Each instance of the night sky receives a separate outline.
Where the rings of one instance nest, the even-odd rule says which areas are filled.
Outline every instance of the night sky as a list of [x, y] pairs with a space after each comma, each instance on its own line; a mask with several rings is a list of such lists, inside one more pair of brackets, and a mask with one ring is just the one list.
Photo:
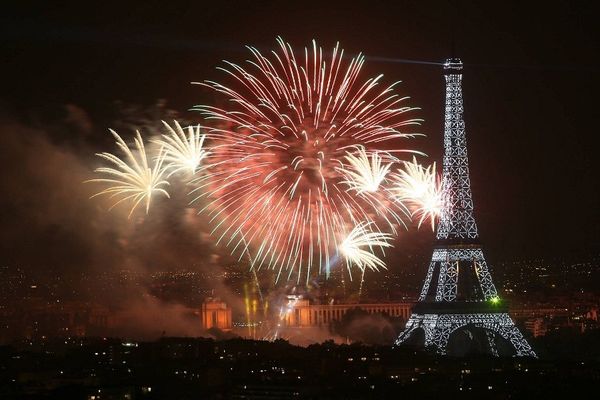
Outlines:
[[[218, 256], [195, 218], [159, 204], [153, 220], [127, 221], [125, 211], [107, 212], [104, 204], [87, 200], [93, 189], [81, 184], [98, 164], [94, 152], [114, 150], [107, 128], [122, 126], [132, 111], [115, 110], [115, 100], [137, 105], [150, 118], [155, 115], [151, 107], [160, 98], [183, 119], [198, 120], [188, 109], [195, 104], [213, 102], [212, 96], [189, 82], [223, 77], [215, 68], [224, 59], [242, 63], [249, 55], [243, 45], [250, 44], [266, 51], [274, 47], [277, 34], [300, 50], [314, 38], [327, 50], [338, 41], [349, 54], [366, 53], [365, 77], [384, 73], [386, 82], [403, 81], [397, 92], [411, 96], [410, 105], [422, 108], [415, 115], [426, 120], [419, 130], [428, 137], [414, 140], [414, 147], [424, 151], [441, 164], [444, 82], [440, 65], [405, 62], [411, 60], [439, 63], [451, 55], [452, 43], [464, 64], [465, 115], [476, 218], [490, 261], [583, 254], [600, 251], [600, 181], [597, 176], [598, 95], [600, 91], [598, 14], [594, 2], [487, 2], [484, 9], [479, 2], [373, 1], [364, 2], [194, 2], [193, 6], [171, 2], [146, 1], [135, 7], [105, 5], [92, 9], [83, 1], [64, 6], [36, 5], [3, 10], [0, 23], [2, 45], [0, 98], [1, 220], [0, 263], [38, 269], [90, 270], [132, 264], [164, 268], [196, 264], [200, 259], [218, 263]], [[430, 254], [433, 235], [427, 228], [416, 234], [414, 229], [403, 234], [395, 249], [401, 255]]]

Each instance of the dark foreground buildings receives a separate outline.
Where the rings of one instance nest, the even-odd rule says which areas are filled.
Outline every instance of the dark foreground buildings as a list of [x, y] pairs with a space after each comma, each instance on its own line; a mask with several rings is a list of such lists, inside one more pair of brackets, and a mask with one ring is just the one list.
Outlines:
[[[338, 345], [328, 342], [307, 347], [296, 347], [282, 340], [271, 342], [236, 339], [226, 341], [198, 338], [163, 338], [155, 342], [135, 342], [106, 338], [84, 338], [34, 342], [27, 341], [0, 348], [0, 399], [290, 399], [377, 399], [413, 395], [423, 398], [530, 398], [558, 398], [593, 392], [600, 382], [600, 331], [595, 330], [583, 335], [570, 336], [569, 332], [547, 336], [532, 343], [542, 358], [495, 358], [474, 356], [462, 358], [439, 357], [425, 349], [386, 346]], [[562, 352], [552, 354], [546, 349], [563, 348]]]

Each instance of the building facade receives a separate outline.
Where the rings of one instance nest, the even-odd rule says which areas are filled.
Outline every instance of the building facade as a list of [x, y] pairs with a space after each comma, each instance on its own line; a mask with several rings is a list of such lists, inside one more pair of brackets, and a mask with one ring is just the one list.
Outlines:
[[209, 298], [201, 305], [201, 319], [203, 328], [206, 329], [217, 328], [224, 331], [230, 331], [232, 328], [232, 311], [230, 307], [228, 307], [226, 303], [221, 301], [218, 299]]
[[321, 305], [310, 304], [309, 300], [298, 300], [288, 309], [283, 320], [286, 327], [312, 327], [326, 325], [334, 321], [340, 321], [347, 312], [354, 309], [360, 309], [365, 311], [370, 314], [384, 313], [392, 317], [399, 317], [405, 320], [409, 319], [413, 303], [389, 303], [367, 304], [343, 304]]

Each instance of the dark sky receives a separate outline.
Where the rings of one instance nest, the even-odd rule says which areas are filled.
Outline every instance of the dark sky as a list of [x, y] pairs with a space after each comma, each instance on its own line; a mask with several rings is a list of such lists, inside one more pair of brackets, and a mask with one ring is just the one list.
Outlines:
[[[476, 214], [480, 232], [492, 260], [566, 255], [600, 250], [600, 181], [597, 176], [598, 97], [600, 90], [598, 60], [599, 30], [595, 2], [483, 2], [373, 1], [363, 2], [256, 1], [248, 3], [223, 1], [203, 2], [144, 1], [136, 7], [106, 4], [92, 9], [84, 1], [62, 6], [50, 4], [4, 8], [0, 20], [2, 48], [0, 106], [1, 158], [4, 162], [1, 175], [2, 255], [6, 262], [49, 265], [68, 264], [76, 268], [119, 260], [115, 252], [152, 253], [157, 247], [139, 244], [148, 239], [151, 226], [122, 227], [121, 214], [98, 213], [98, 207], [85, 202], [87, 194], [80, 183], [94, 166], [93, 152], [112, 150], [107, 130], [114, 122], [114, 99], [147, 106], [162, 98], [185, 118], [195, 117], [186, 110], [192, 105], [213, 100], [189, 82], [221, 77], [215, 69], [223, 59], [241, 62], [249, 56], [243, 45], [250, 44], [264, 50], [275, 47], [275, 37], [279, 34], [299, 50], [314, 38], [327, 49], [339, 41], [350, 55], [363, 51], [369, 58], [364, 71], [365, 77], [384, 73], [388, 81], [403, 80], [398, 92], [411, 96], [411, 105], [420, 107], [426, 139], [419, 139], [415, 146], [441, 162], [444, 82], [440, 66], [387, 61], [380, 58], [440, 62], [450, 55], [453, 36], [457, 55], [465, 62], [464, 79], [465, 113]], [[159, 251], [164, 262], [173, 265], [191, 263], [205, 247], [185, 238], [191, 228], [173, 221], [157, 240], [175, 247], [183, 259]], [[430, 253], [432, 234], [426, 230], [417, 234], [409, 232], [398, 247], [399, 253]]]

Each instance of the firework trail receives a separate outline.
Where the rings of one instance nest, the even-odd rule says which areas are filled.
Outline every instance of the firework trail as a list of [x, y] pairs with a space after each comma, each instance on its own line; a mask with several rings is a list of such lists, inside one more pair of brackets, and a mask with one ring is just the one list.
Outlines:
[[174, 121], [175, 129], [164, 121], [162, 122], [169, 132], [169, 135], [162, 135], [161, 139], [152, 141], [165, 149], [164, 161], [170, 171], [167, 177], [182, 171], [194, 175], [200, 166], [202, 160], [207, 156], [207, 151], [202, 147], [206, 136], [201, 133], [199, 124], [194, 131], [194, 126], [189, 126], [187, 136], [184, 130], [177, 121]]
[[116, 197], [117, 201], [109, 209], [129, 200], [132, 204], [128, 217], [129, 218], [141, 202], [145, 200], [145, 208], [148, 213], [153, 195], [158, 194], [169, 197], [168, 193], [163, 187], [170, 184], [163, 178], [167, 171], [164, 164], [165, 153], [161, 147], [152, 167], [150, 167], [144, 144], [138, 130], [134, 139], [135, 147], [133, 151], [114, 130], [110, 130], [116, 140], [116, 144], [125, 155], [125, 160], [106, 152], [95, 154], [113, 166], [96, 168], [95, 172], [107, 177], [85, 181], [107, 184], [107, 188], [95, 194], [90, 198], [107, 195], [112, 199]]
[[432, 230], [435, 229], [435, 221], [440, 214], [442, 209], [442, 194], [440, 181], [439, 177], [436, 173], [436, 164], [434, 163], [426, 168], [417, 163], [416, 159], [413, 156], [413, 162], [404, 162], [404, 169], [399, 169], [397, 173], [392, 175], [396, 183], [395, 190], [398, 200], [409, 206], [412, 216], [417, 218], [419, 228], [425, 220], [430, 219]]
[[[195, 107], [213, 126], [205, 132], [210, 151], [203, 161], [202, 171], [194, 180], [193, 200], [201, 204], [199, 211], [208, 215], [217, 241], [225, 244], [235, 253], [251, 252], [254, 268], [269, 268], [276, 271], [277, 281], [283, 275], [289, 279], [294, 275], [298, 283], [304, 275], [307, 283], [312, 273], [329, 273], [341, 254], [346, 258], [349, 273], [351, 264], [363, 268], [379, 268], [384, 263], [377, 257], [370, 258], [365, 254], [386, 246], [389, 234], [394, 234], [408, 211], [390, 192], [387, 175], [392, 163], [400, 162], [396, 155], [406, 151], [402, 140], [415, 135], [408, 130], [420, 121], [406, 117], [413, 108], [404, 105], [407, 98], [394, 93], [394, 84], [380, 88], [381, 75], [366, 80], [359, 78], [365, 59], [361, 54], [348, 61], [338, 43], [328, 58], [315, 42], [298, 57], [287, 43], [278, 37], [279, 50], [266, 56], [254, 47], [247, 47], [253, 56], [246, 67], [227, 62], [223, 70], [232, 82], [231, 86], [212, 81], [197, 83], [218, 93], [227, 101], [227, 109], [202, 104]], [[363, 235], [359, 251], [341, 251], [347, 232], [367, 227], [372, 235]]]

